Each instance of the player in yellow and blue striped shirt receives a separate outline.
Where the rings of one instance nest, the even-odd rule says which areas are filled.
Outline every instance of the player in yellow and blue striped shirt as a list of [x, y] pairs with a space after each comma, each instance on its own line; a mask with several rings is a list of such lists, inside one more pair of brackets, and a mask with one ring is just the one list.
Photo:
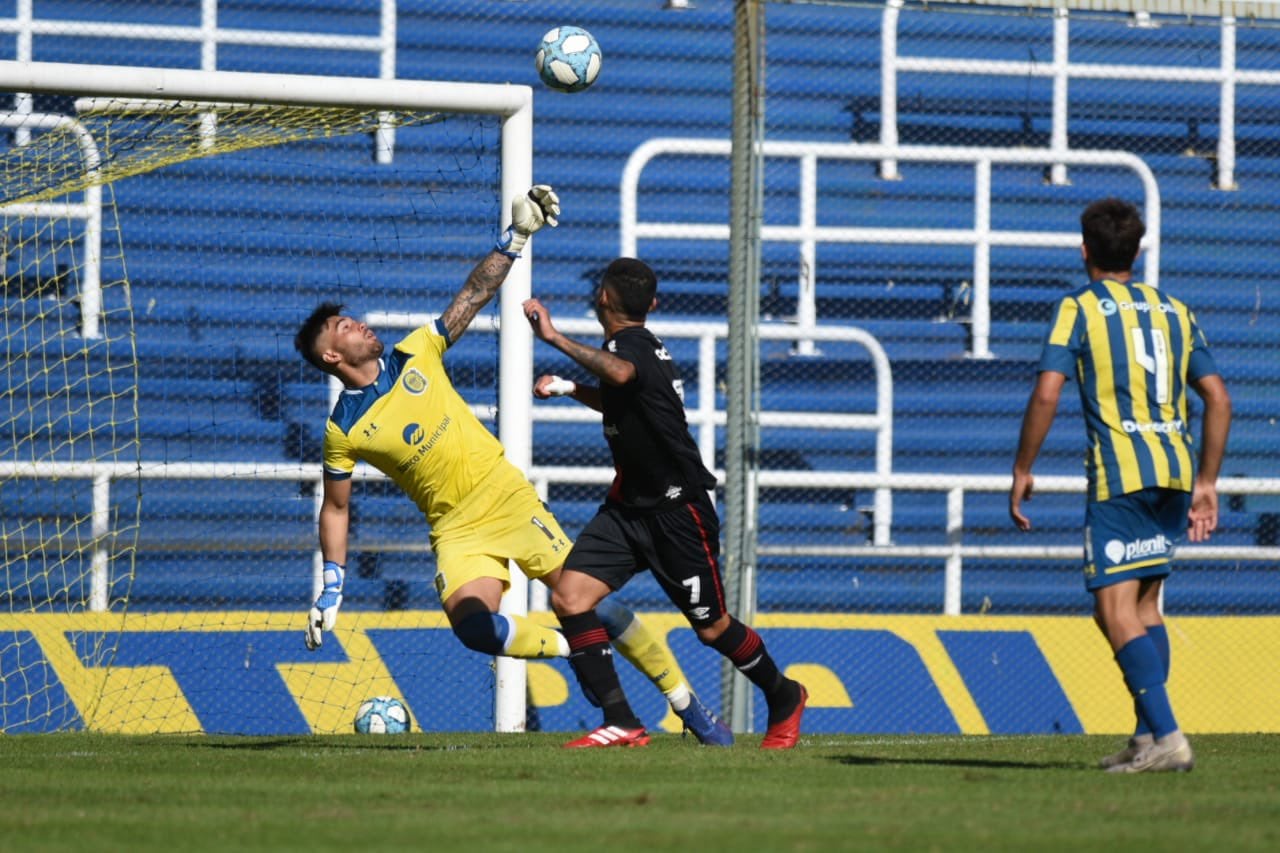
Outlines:
[[[334, 627], [341, 602], [348, 543], [352, 473], [360, 460], [389, 476], [420, 509], [430, 528], [430, 541], [437, 560], [435, 586], [454, 633], [468, 648], [487, 654], [521, 658], [568, 657], [570, 647], [560, 632], [498, 609], [509, 582], [508, 560], [516, 563], [527, 576], [555, 588], [571, 543], [523, 473], [505, 458], [502, 445], [477, 418], [453, 386], [443, 366], [443, 355], [496, 293], [529, 237], [545, 224], [556, 226], [560, 200], [549, 186], [537, 186], [512, 202], [512, 226], [472, 271], [459, 293], [435, 322], [411, 332], [388, 352], [375, 333], [335, 303], [321, 304], [301, 326], [294, 345], [310, 364], [342, 381], [344, 389], [326, 425], [323, 446], [324, 482], [318, 528], [325, 573], [324, 589], [309, 613], [305, 643], [314, 650]], [[665, 694], [675, 713], [702, 743], [731, 745], [733, 733], [694, 696], [672, 654], [621, 604], [604, 619], [611, 642]]]
[[[1132, 267], [1146, 229], [1134, 205], [1110, 197], [1090, 204], [1082, 215], [1082, 254], [1090, 283], [1059, 300], [1043, 347], [1037, 382], [1024, 414], [1010, 497], [1010, 516], [1022, 531], [1032, 528], [1020, 505], [1033, 494], [1032, 467], [1054, 418], [1063, 386], [1070, 376], [1078, 381], [1088, 441], [1085, 463], [1088, 485], [1084, 539], [1084, 583], [1095, 599], [1095, 619], [1110, 643], [1135, 703], [1137, 726], [1128, 746], [1100, 763], [1112, 773], [1191, 769], [1195, 761], [1189, 744], [1178, 727], [1165, 688], [1169, 670], [1169, 640], [1160, 609], [1160, 588], [1168, 575], [1175, 544], [1185, 533], [1192, 542], [1205, 541], [1218, 525], [1217, 483], [1231, 418], [1230, 397], [1192, 312], [1180, 301], [1133, 279]], [[1198, 463], [1194, 465], [1186, 394], [1189, 385], [1205, 402]]]

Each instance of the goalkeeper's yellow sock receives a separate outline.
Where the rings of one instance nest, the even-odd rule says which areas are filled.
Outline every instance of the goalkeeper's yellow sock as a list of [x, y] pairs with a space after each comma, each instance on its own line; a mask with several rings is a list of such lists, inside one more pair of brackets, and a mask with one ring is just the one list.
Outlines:
[[612, 643], [619, 653], [646, 676], [667, 698], [676, 711], [682, 710], [689, 705], [690, 689], [682, 671], [674, 656], [664, 644], [660, 643], [641, 621], [632, 614], [631, 622], [616, 636], [611, 638]]
[[509, 614], [500, 614], [508, 623], [508, 631], [500, 653], [509, 657], [529, 659], [560, 657], [569, 657], [569, 647], [566, 639], [560, 631], [539, 625], [524, 616]]

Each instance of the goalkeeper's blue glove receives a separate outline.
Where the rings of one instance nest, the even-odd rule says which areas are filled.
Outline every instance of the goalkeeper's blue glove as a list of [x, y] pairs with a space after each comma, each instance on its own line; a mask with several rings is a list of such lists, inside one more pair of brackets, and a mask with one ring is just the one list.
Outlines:
[[558, 224], [557, 216], [560, 212], [558, 196], [549, 185], [536, 185], [525, 194], [514, 199], [512, 203], [512, 223], [499, 238], [495, 247], [498, 251], [512, 258], [517, 258], [531, 235], [547, 224], [555, 228]]
[[342, 591], [344, 576], [344, 567], [332, 561], [325, 561], [323, 574], [324, 586], [321, 593], [310, 610], [305, 639], [307, 648], [314, 651], [322, 646], [322, 636], [324, 631], [331, 631], [336, 623], [336, 618], [343, 598]]

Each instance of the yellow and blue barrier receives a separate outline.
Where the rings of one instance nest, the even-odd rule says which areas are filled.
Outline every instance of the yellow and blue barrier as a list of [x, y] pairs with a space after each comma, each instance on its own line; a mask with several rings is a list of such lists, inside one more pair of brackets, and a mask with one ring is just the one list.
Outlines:
[[[303, 648], [303, 614], [270, 612], [37, 615], [0, 615], [0, 730], [9, 733], [81, 729], [127, 733], [190, 732], [265, 734], [348, 732], [358, 703], [372, 695], [402, 696], [423, 731], [492, 730], [494, 694], [491, 660], [461, 647], [438, 611], [382, 613], [345, 612], [320, 651]], [[923, 616], [771, 614], [757, 616], [757, 627], [777, 661], [810, 689], [806, 733], [951, 733], [956, 734], [1127, 733], [1132, 725], [1131, 702], [1106, 643], [1088, 617]], [[1189, 732], [1280, 732], [1280, 617], [1171, 617], [1168, 624], [1173, 658], [1169, 692], [1182, 727]], [[547, 731], [572, 731], [598, 724], [599, 712], [583, 699], [565, 660], [545, 660], [529, 664], [529, 725]], [[721, 657], [701, 645], [678, 614], [648, 613], [642, 618], [669, 643], [700, 696], [718, 708]], [[653, 728], [679, 731], [679, 721], [646, 680], [618, 658], [620, 675], [638, 713]], [[756, 731], [764, 728], [763, 702], [755, 703]]]

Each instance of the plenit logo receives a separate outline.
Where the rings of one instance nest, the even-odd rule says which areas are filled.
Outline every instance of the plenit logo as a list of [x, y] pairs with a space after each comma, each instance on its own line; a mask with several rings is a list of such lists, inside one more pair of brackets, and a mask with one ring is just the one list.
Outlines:
[[1149, 557], [1166, 555], [1169, 550], [1170, 542], [1162, 533], [1154, 537], [1126, 542], [1114, 539], [1107, 542], [1105, 549], [1106, 558], [1113, 564]]
[[412, 446], [421, 443], [424, 437], [424, 433], [422, 427], [416, 423], [411, 423], [404, 428], [402, 436], [405, 443]]

